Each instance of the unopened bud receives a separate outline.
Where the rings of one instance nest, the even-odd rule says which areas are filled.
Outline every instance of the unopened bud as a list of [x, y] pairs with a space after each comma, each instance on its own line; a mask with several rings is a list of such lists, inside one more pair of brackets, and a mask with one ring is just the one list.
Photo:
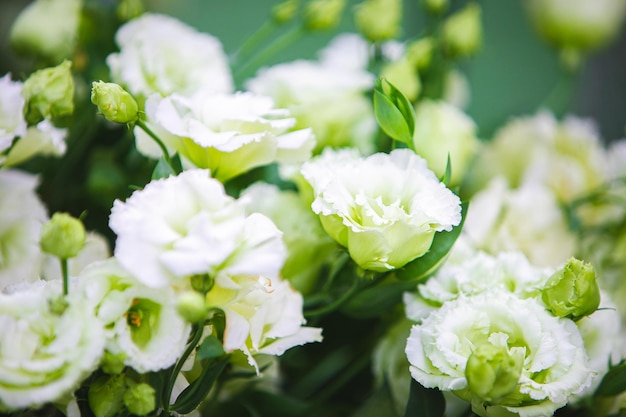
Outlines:
[[416, 69], [412, 62], [405, 57], [400, 59], [386, 64], [382, 69], [380, 75], [395, 86], [406, 96], [409, 101], [414, 102], [417, 98], [421, 89], [421, 83]]
[[143, 14], [145, 9], [142, 0], [121, 0], [118, 5], [116, 9], [116, 14], [119, 20], [125, 22], [140, 16], [142, 14]]
[[25, 118], [31, 124], [35, 124], [41, 121], [45, 118], [48, 119], [65, 116], [72, 114], [74, 110], [74, 83], [71, 71], [72, 62], [65, 61], [58, 66], [43, 69], [32, 73], [23, 85], [22, 94], [26, 102], [25, 109]]
[[95, 417], [113, 417], [119, 415], [123, 407], [123, 400], [126, 389], [125, 379], [124, 375], [115, 375], [113, 376], [102, 376], [98, 378], [90, 384], [88, 394], [88, 400], [89, 406]]
[[425, 37], [410, 43], [407, 47], [407, 57], [419, 70], [423, 70], [429, 67], [432, 60], [435, 44], [433, 38], [429, 37]]
[[373, 42], [389, 40], [398, 36], [401, 28], [402, 4], [402, 0], [366, 0], [356, 6], [355, 13], [355, 22], [359, 31], [364, 37]]
[[154, 389], [151, 385], [144, 383], [138, 383], [128, 388], [124, 395], [123, 400], [124, 404], [130, 413], [140, 416], [143, 416], [148, 414], [155, 410], [156, 405], [155, 394], [156, 394]]
[[113, 353], [108, 350], [106, 350], [100, 363], [100, 369], [105, 373], [113, 375], [119, 374], [124, 370], [125, 366], [126, 354], [122, 352], [117, 353]]
[[345, 0], [311, 0], [306, 4], [303, 17], [304, 19], [306, 29], [314, 31], [330, 30], [335, 28], [339, 24], [345, 4]]
[[466, 365], [465, 374], [469, 389], [473, 395], [484, 401], [491, 402], [496, 402], [514, 391], [519, 380], [522, 370], [524, 355], [522, 351], [515, 351], [516, 355], [511, 355], [506, 347], [500, 346], [496, 346], [490, 343], [485, 343], [478, 346], [475, 350], [469, 357]]
[[541, 294], [542, 300], [550, 312], [557, 317], [564, 317], [576, 320], [591, 314], [596, 311], [600, 303], [600, 291], [598, 286], [594, 269], [591, 264], [571, 257], [564, 267], [553, 274], [547, 281]]
[[106, 119], [112, 122], [125, 124], [135, 122], [138, 117], [138, 105], [134, 98], [118, 84], [99, 81], [100, 82], [93, 82], [92, 87], [91, 102], [97, 106], [99, 110]]
[[427, 10], [432, 13], [439, 14], [440, 14], [447, 10], [447, 9], [449, 5], [449, 0], [424, 0], [424, 4]]
[[177, 310], [180, 316], [190, 323], [197, 323], [206, 319], [207, 313], [207, 308], [205, 302], [205, 297], [198, 292], [194, 291], [188, 291], [183, 293], [178, 297]]
[[454, 57], [462, 57], [472, 55], [478, 51], [481, 46], [482, 40], [481, 7], [476, 3], [470, 1], [464, 8], [447, 19], [444, 24], [443, 29], [443, 39], [444, 45], [448, 54]]
[[295, 16], [297, 12], [299, 4], [299, 0], [286, 0], [272, 7], [272, 17], [274, 21], [278, 24], [283, 24], [287, 23], [292, 20]]
[[86, 239], [86, 232], [84, 226], [80, 220], [73, 217], [66, 213], [55, 213], [49, 221], [43, 225], [42, 230], [40, 244], [42, 250], [47, 253], [62, 259], [67, 259], [75, 257], [83, 247]]

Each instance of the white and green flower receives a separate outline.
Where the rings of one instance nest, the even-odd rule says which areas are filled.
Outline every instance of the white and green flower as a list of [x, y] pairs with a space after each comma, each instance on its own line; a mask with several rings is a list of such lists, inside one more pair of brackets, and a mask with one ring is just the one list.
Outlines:
[[408, 149], [397, 149], [388, 154], [379, 153], [363, 159], [354, 152], [347, 150], [337, 152], [328, 150], [323, 155], [304, 164], [301, 172], [313, 188], [315, 196], [312, 208], [319, 217], [326, 232], [349, 251], [351, 257], [362, 268], [377, 271], [384, 271], [400, 267], [426, 253], [430, 247], [436, 231], [450, 230], [461, 221], [460, 199], [444, 186], [426, 166], [427, 162]]
[[25, 101], [21, 94], [23, 84], [18, 81], [12, 81], [9, 74], [7, 74], [0, 78], [0, 110], [0, 140], [0, 152], [4, 151], [10, 147], [14, 139], [25, 134], [27, 126], [24, 116], [24, 107]]

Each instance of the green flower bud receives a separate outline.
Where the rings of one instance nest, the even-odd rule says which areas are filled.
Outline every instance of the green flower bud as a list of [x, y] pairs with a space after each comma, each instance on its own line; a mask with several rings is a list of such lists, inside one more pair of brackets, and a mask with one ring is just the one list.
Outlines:
[[116, 15], [120, 21], [125, 22], [140, 16], [144, 11], [144, 6], [142, 0], [121, 0], [118, 5], [116, 9]]
[[576, 320], [591, 314], [596, 311], [600, 303], [600, 291], [596, 279], [595, 271], [591, 264], [574, 258], [571, 258], [563, 268], [553, 274], [547, 281], [541, 294], [542, 300], [550, 312], [557, 317], [564, 317]]
[[278, 25], [287, 23], [292, 20], [295, 16], [298, 10], [299, 0], [286, 0], [272, 7], [272, 17], [275, 23], [280, 24]]
[[469, 2], [464, 8], [447, 19], [444, 24], [443, 29], [443, 39], [444, 45], [448, 54], [454, 57], [458, 57], [469, 56], [477, 52], [481, 45], [482, 41], [481, 8], [477, 3]]
[[26, 101], [25, 110], [25, 118], [31, 124], [35, 124], [46, 118], [48, 119], [65, 116], [72, 114], [74, 110], [74, 83], [71, 71], [72, 62], [65, 61], [58, 66], [43, 69], [32, 73], [24, 83], [22, 91], [22, 95]]
[[88, 393], [88, 400], [89, 406], [95, 417], [113, 417], [120, 414], [123, 406], [123, 402], [124, 394], [127, 388], [124, 375], [115, 375], [113, 376], [102, 376], [98, 378], [90, 385]]
[[401, 29], [402, 5], [401, 0], [366, 0], [355, 7], [355, 22], [359, 31], [364, 37], [373, 42], [384, 41], [397, 37]]
[[449, 0], [425, 0], [424, 5], [429, 12], [433, 13], [438, 14], [442, 13], [447, 10], [447, 9], [449, 5]]
[[303, 17], [306, 29], [314, 31], [329, 30], [334, 29], [339, 24], [343, 10], [345, 6], [345, 0], [311, 0], [306, 4]]
[[91, 102], [97, 106], [99, 110], [106, 119], [112, 122], [120, 123], [124, 124], [136, 121], [138, 117], [138, 105], [134, 98], [118, 84], [99, 81], [100, 82], [93, 82], [92, 87]]
[[113, 353], [107, 350], [106, 350], [100, 363], [100, 369], [105, 373], [113, 375], [119, 374], [125, 369], [125, 364], [126, 354], [122, 352], [117, 353]]
[[19, 15], [12, 25], [10, 33], [10, 42], [14, 49], [20, 53], [41, 57], [51, 64], [57, 64], [64, 59], [72, 56], [74, 51], [78, 36], [78, 30], [81, 8], [81, 0], [38, 0], [29, 4]]
[[407, 59], [413, 63], [419, 70], [423, 70], [429, 67], [431, 62], [435, 46], [435, 41], [430, 37], [425, 37], [410, 43], [407, 47]]
[[123, 400], [124, 404], [131, 413], [139, 416], [143, 416], [148, 414], [155, 410], [156, 405], [154, 388], [150, 385], [146, 383], [139, 383], [132, 386], [124, 393]]
[[478, 346], [474, 352], [469, 356], [466, 366], [465, 375], [468, 383], [468, 387], [472, 394], [483, 401], [492, 402], [497, 402], [501, 399], [514, 391], [517, 385], [522, 371], [523, 361], [523, 353], [520, 355], [511, 355], [506, 347], [500, 346], [495, 346], [489, 342]]
[[76, 256], [84, 246], [86, 236], [86, 232], [82, 222], [66, 213], [55, 213], [49, 221], [43, 225], [40, 243], [41, 249], [45, 252], [61, 259], [68, 259]]
[[205, 302], [205, 298], [199, 292], [193, 291], [188, 291], [183, 293], [178, 297], [177, 308], [179, 315], [189, 322], [192, 323], [197, 323], [203, 321], [207, 315], [207, 308]]
[[407, 98], [409, 101], [414, 102], [417, 98], [421, 89], [421, 83], [416, 68], [413, 64], [406, 56], [401, 59], [388, 63], [382, 68], [380, 76], [384, 78], [399, 89]]

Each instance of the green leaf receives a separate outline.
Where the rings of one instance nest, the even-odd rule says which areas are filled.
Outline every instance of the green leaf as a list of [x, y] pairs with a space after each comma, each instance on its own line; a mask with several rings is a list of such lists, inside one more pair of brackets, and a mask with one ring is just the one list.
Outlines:
[[172, 175], [176, 175], [182, 172], [182, 164], [179, 155], [175, 154], [171, 159], [172, 166], [170, 166], [164, 157], [159, 158], [155, 167], [152, 173], [151, 180], [166, 178]]
[[370, 318], [377, 317], [390, 310], [400, 303], [403, 292], [416, 289], [417, 283], [413, 281], [398, 281], [392, 278], [382, 284], [367, 288], [349, 299], [342, 307], [341, 310], [346, 315], [357, 318]]
[[406, 406], [405, 417], [443, 417], [445, 410], [445, 400], [441, 391], [435, 389], [425, 388], [416, 381], [412, 379], [411, 382], [409, 399]]
[[212, 335], [205, 338], [201, 344], [198, 349], [197, 355], [197, 359], [201, 360], [206, 359], [213, 359], [221, 356], [225, 354], [222, 344], [218, 338]]
[[469, 202], [463, 202], [461, 210], [461, 223], [448, 232], [438, 232], [435, 236], [432, 244], [428, 252], [423, 256], [411, 262], [395, 272], [395, 276], [402, 281], [420, 281], [432, 275], [441, 265], [460, 234], [465, 220]]
[[415, 124], [415, 113], [411, 104], [405, 96], [394, 86], [386, 80], [381, 78], [377, 81], [373, 97], [375, 116], [378, 123], [383, 131], [393, 139], [405, 143], [412, 148], [413, 135]]
[[622, 361], [621, 363], [611, 368], [607, 374], [603, 378], [595, 392], [595, 396], [604, 396], [602, 397], [615, 396], [625, 391], [626, 391], [626, 361]]
[[229, 362], [230, 356], [227, 355], [208, 362], [204, 365], [200, 376], [191, 384], [180, 393], [175, 402], [171, 407], [171, 409], [181, 414], [187, 414], [194, 410], [206, 396], [221, 373]]
[[449, 188], [452, 176], [452, 171], [450, 155], [448, 152], [446, 166], [444, 176], [439, 180], [443, 183]]

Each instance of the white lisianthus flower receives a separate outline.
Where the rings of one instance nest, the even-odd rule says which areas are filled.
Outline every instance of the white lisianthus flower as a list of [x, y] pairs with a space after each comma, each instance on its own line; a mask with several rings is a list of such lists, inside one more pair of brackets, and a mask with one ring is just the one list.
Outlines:
[[[323, 61], [312, 61], [298, 60], [261, 69], [256, 76], [245, 84], [246, 89], [254, 93], [272, 97], [278, 106], [288, 108], [297, 120], [297, 128], [311, 127], [317, 142], [314, 152], [319, 153], [325, 146], [334, 148], [353, 146], [359, 149], [362, 154], [371, 154], [374, 149], [374, 136], [377, 128], [370, 99], [366, 97], [366, 92], [374, 86], [374, 76], [358, 65], [363, 62], [363, 51], [353, 39], [335, 44], [332, 51], [325, 53]], [[338, 53], [343, 53], [344, 57], [354, 57], [352, 65], [346, 63], [349, 59], [337, 59]]]
[[29, 127], [24, 135], [15, 144], [8, 154], [4, 163], [5, 166], [16, 165], [29, 159], [37, 155], [49, 156], [62, 156], [65, 152], [67, 147], [65, 141], [68, 133], [67, 129], [56, 128], [49, 120], [43, 120], [35, 126]]
[[0, 78], [0, 152], [4, 151], [10, 147], [15, 137], [21, 136], [25, 134], [27, 126], [24, 116], [24, 107], [25, 101], [21, 94], [22, 88], [22, 83], [17, 81], [12, 81], [9, 74]]
[[78, 388], [81, 382], [96, 369], [104, 350], [105, 340], [104, 327], [96, 317], [83, 293], [72, 288], [69, 295], [66, 299], [67, 305], [59, 311], [54, 308], [61, 294], [61, 281], [39, 282], [12, 287], [11, 293], [0, 293], [0, 330], [4, 336], [0, 341], [0, 409], [16, 409], [30, 407], [35, 408], [49, 402], [61, 400]]
[[17, 283], [29, 282], [35, 280], [39, 275], [43, 255], [39, 246], [39, 240], [43, 223], [48, 220], [46, 210], [35, 191], [39, 181], [33, 175], [15, 170], [0, 170], [0, 290], [9, 285]]
[[567, 219], [552, 190], [539, 183], [529, 182], [516, 189], [510, 189], [503, 178], [494, 178], [487, 187], [472, 198], [464, 226], [463, 232], [473, 246], [492, 254], [504, 251], [521, 251], [535, 266], [554, 267], [560, 265], [576, 253], [577, 237], [569, 228]]
[[[481, 416], [496, 415], [497, 410], [503, 408], [522, 417], [536, 417], [552, 415], [555, 410], [565, 405], [570, 397], [583, 391], [591, 382], [594, 373], [589, 369], [583, 341], [576, 325], [569, 319], [559, 319], [548, 313], [542, 305], [532, 299], [521, 299], [509, 292], [489, 291], [470, 297], [462, 296], [445, 304], [411, 329], [406, 348], [412, 377], [424, 386], [452, 392], [472, 403], [473, 411]], [[508, 390], [502, 392], [502, 386], [497, 378], [490, 380], [473, 373], [474, 366], [466, 373], [468, 362], [475, 351], [496, 351], [508, 359], [506, 379]], [[475, 384], [481, 388], [491, 384], [492, 391], [499, 393], [498, 397], [485, 401], [484, 391], [474, 392], [471, 387]]]
[[109, 67], [113, 81], [126, 87], [131, 94], [144, 98], [155, 92], [163, 96], [175, 93], [189, 95], [199, 90], [203, 90], [215, 93], [230, 93], [234, 89], [227, 58], [219, 40], [212, 36], [201, 32], [169, 16], [150, 13], [146, 13], [119, 28], [115, 38], [117, 44], [120, 48], [120, 52], [109, 55], [106, 61]]
[[403, 266], [407, 263], [425, 254], [429, 249], [436, 232], [450, 229], [461, 221], [460, 199], [444, 186], [426, 166], [427, 162], [408, 149], [397, 149], [388, 154], [379, 153], [363, 159], [350, 150], [338, 151], [327, 150], [323, 155], [304, 164], [302, 168], [302, 175], [312, 186], [315, 196], [312, 206], [313, 211], [318, 214], [326, 232], [341, 245], [347, 248], [353, 260], [362, 268], [377, 271], [385, 271]]
[[[293, 130], [296, 120], [290, 115], [288, 110], [275, 108], [273, 100], [269, 97], [257, 96], [250, 93], [237, 93], [233, 95], [223, 95], [200, 92], [189, 97], [174, 94], [163, 99], [153, 96], [154, 103], [149, 102], [146, 106], [149, 121], [167, 134], [162, 138], [167, 145], [175, 150], [195, 167], [210, 169], [214, 177], [224, 181], [243, 173], [253, 168], [275, 162], [301, 162], [309, 158], [314, 145], [314, 138], [310, 129]], [[138, 127], [134, 131], [139, 137], [139, 149], [148, 140]]]
[[307, 343], [322, 341], [321, 328], [302, 327], [305, 322], [302, 312], [303, 302], [302, 296], [291, 288], [287, 282], [279, 278], [270, 278], [259, 275], [238, 275], [231, 277], [222, 277], [217, 279], [214, 286], [207, 294], [207, 304], [221, 309], [225, 312], [226, 324], [224, 335], [224, 349], [228, 352], [240, 350], [246, 354], [249, 364], [259, 370], [253, 354], [281, 355], [289, 348]]
[[277, 276], [285, 260], [285, 249], [280, 232], [269, 218], [259, 214], [245, 215], [244, 206], [226, 194], [222, 184], [209, 176], [209, 171], [196, 169], [185, 171], [178, 176], [152, 181], [142, 190], [134, 192], [126, 202], [115, 201], [110, 218], [110, 227], [117, 235], [114, 253], [120, 264], [145, 285], [155, 288], [162, 288], [172, 285], [187, 288], [189, 283], [184, 279], [195, 274], [206, 274], [215, 278], [223, 274], [257, 274], [267, 276]]
[[185, 348], [191, 327], [176, 311], [176, 296], [172, 288], [150, 288], [140, 283], [118, 264], [114, 257], [104, 261], [93, 263], [80, 274], [79, 279], [86, 295], [98, 318], [108, 328], [107, 341], [107, 349], [115, 354], [123, 353], [125, 364], [142, 373], [164, 369], [174, 364]]

